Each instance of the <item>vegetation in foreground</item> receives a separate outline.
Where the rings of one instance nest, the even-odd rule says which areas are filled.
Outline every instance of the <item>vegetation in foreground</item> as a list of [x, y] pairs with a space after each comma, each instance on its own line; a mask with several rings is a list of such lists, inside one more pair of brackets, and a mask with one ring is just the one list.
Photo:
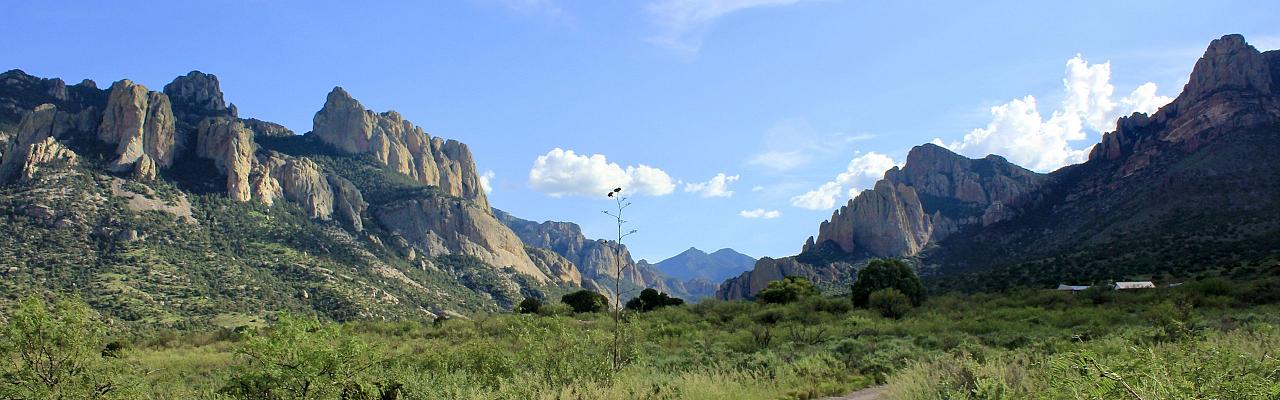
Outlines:
[[1175, 288], [1127, 292], [1094, 289], [1078, 294], [1037, 289], [997, 294], [949, 294], [926, 299], [916, 308], [900, 288], [871, 290], [866, 308], [854, 307], [852, 298], [815, 296], [800, 280], [782, 281], [773, 289], [794, 288], [797, 297], [776, 302], [706, 302], [625, 312], [625, 366], [616, 372], [611, 368], [612, 318], [607, 312], [574, 313], [569, 305], [551, 302], [519, 312], [434, 322], [324, 322], [310, 316], [279, 315], [269, 327], [205, 332], [124, 332], [99, 323], [94, 312], [80, 301], [30, 299], [9, 316], [4, 331], [0, 397], [18, 399], [88, 398], [217, 399], [798, 399], [843, 393], [879, 383], [888, 383], [891, 399], [981, 398], [1148, 399], [1180, 398], [1269, 399], [1280, 396], [1280, 306], [1280, 279], [1238, 285], [1212, 277]]

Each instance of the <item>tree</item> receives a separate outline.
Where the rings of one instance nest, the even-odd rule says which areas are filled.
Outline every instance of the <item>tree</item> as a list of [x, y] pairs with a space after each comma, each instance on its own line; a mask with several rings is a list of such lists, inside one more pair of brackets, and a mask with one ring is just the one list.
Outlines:
[[878, 259], [870, 261], [867, 266], [860, 270], [851, 291], [852, 299], [855, 305], [861, 307], [866, 307], [871, 293], [877, 290], [891, 288], [896, 289], [908, 298], [913, 306], [918, 306], [925, 300], [925, 290], [920, 280], [912, 268], [902, 261], [894, 259]]
[[51, 306], [41, 299], [32, 296], [23, 302], [9, 320], [0, 336], [0, 398], [11, 399], [105, 399], [130, 397], [128, 393], [137, 386], [129, 380], [133, 377], [120, 359], [104, 356], [103, 338], [106, 333], [106, 326], [97, 319], [97, 314], [79, 299], [58, 299]]
[[869, 295], [868, 304], [871, 308], [877, 310], [883, 316], [888, 318], [901, 319], [912, 306], [909, 298], [896, 288], [886, 288], [874, 291]]
[[561, 302], [568, 305], [577, 313], [591, 313], [604, 311], [608, 305], [608, 300], [605, 296], [590, 290], [585, 289], [562, 296]]
[[285, 315], [267, 333], [251, 337], [237, 352], [245, 359], [245, 363], [237, 368], [222, 392], [233, 397], [249, 399], [319, 399], [340, 398], [344, 399], [397, 398], [402, 389], [399, 384], [377, 381], [371, 370], [383, 362], [374, 356], [382, 352], [372, 348], [357, 335], [343, 331], [340, 325], [322, 323], [314, 317], [307, 318]]
[[647, 288], [640, 292], [639, 296], [632, 299], [626, 303], [626, 309], [643, 312], [651, 311], [660, 308], [670, 306], [676, 306], [684, 304], [684, 300], [679, 298], [671, 297], [666, 293], [658, 291], [652, 288]]
[[542, 307], [542, 303], [540, 300], [533, 298], [526, 298], [518, 305], [518, 312], [521, 314], [537, 314]]
[[783, 304], [790, 303], [803, 298], [819, 294], [819, 292], [807, 278], [799, 276], [788, 276], [783, 279], [770, 282], [767, 287], [756, 294], [756, 300], [762, 303]]

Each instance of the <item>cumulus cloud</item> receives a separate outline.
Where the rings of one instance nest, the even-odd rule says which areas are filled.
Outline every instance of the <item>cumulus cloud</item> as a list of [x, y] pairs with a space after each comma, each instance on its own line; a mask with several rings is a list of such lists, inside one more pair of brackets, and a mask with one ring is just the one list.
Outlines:
[[853, 198], [862, 190], [870, 187], [877, 180], [883, 177], [885, 171], [899, 165], [890, 157], [881, 153], [869, 152], [853, 158], [848, 165], [845, 171], [838, 174], [835, 179], [805, 193], [791, 198], [791, 204], [797, 207], [814, 210], [830, 209], [835, 206], [838, 198], [843, 194], [849, 198]]
[[577, 154], [573, 151], [555, 148], [545, 154], [537, 157], [529, 173], [529, 183], [532, 188], [554, 197], [569, 195], [579, 195], [591, 197], [599, 197], [616, 187], [622, 187], [626, 193], [659, 196], [670, 194], [675, 190], [676, 184], [668, 174], [660, 169], [642, 164], [635, 166], [622, 167], [615, 163], [608, 162], [606, 157], [600, 154], [584, 155]]
[[749, 8], [790, 5], [803, 0], [656, 0], [649, 3], [646, 8], [661, 32], [649, 39], [656, 44], [686, 53], [695, 53], [701, 48], [703, 35], [716, 20], [728, 14]]
[[781, 216], [781, 212], [777, 210], [772, 210], [757, 209], [753, 210], [743, 210], [738, 213], [742, 217], [752, 219], [773, 219]]
[[[1110, 62], [1090, 65], [1082, 56], [1078, 55], [1067, 61], [1064, 81], [1064, 98], [1062, 104], [1046, 118], [1040, 113], [1036, 98], [1030, 95], [990, 108], [992, 118], [987, 126], [969, 131], [962, 140], [946, 146], [953, 150], [974, 157], [996, 154], [1004, 156], [1014, 163], [1039, 171], [1047, 171], [1086, 160], [1089, 149], [1096, 140], [1088, 140], [1091, 133], [1098, 135], [1115, 129], [1116, 118], [1135, 112], [1153, 112], [1173, 99], [1156, 94], [1156, 84], [1149, 82], [1141, 85], [1127, 96], [1118, 100], [1113, 99], [1115, 88], [1110, 82]], [[941, 139], [935, 139], [934, 143], [942, 143]]]
[[729, 189], [728, 185], [733, 182], [739, 180], [740, 176], [736, 175], [729, 176], [724, 173], [719, 173], [706, 182], [689, 183], [685, 183], [684, 188], [685, 192], [695, 193], [704, 198], [717, 197], [731, 197], [734, 192]]
[[759, 192], [764, 190], [765, 188], [762, 186], [756, 185], [758, 186], [753, 186], [751, 189], [752, 192]]
[[479, 182], [483, 191], [486, 193], [492, 193], [492, 183], [491, 183], [495, 176], [495, 173], [491, 170], [487, 170], [479, 176]]

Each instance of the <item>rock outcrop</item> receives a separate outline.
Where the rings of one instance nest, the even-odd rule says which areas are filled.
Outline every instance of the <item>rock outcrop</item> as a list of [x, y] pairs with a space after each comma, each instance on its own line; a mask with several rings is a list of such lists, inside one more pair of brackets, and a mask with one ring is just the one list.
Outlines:
[[873, 189], [864, 191], [834, 213], [830, 220], [821, 223], [816, 241], [806, 242], [804, 252], [830, 241], [847, 253], [860, 253], [873, 257], [901, 257], [915, 255], [928, 244], [968, 226], [993, 224], [1016, 214], [1016, 208], [1028, 201], [1027, 194], [1035, 191], [1046, 181], [1045, 176], [1011, 164], [1001, 157], [992, 155], [981, 159], [969, 159], [932, 143], [912, 148], [904, 166], [891, 168]]
[[363, 226], [362, 217], [368, 206], [363, 197], [363, 195], [353, 183], [348, 180], [337, 175], [329, 174], [327, 178], [329, 185], [332, 187], [334, 211], [338, 218], [357, 232], [363, 231]]
[[207, 117], [228, 116], [236, 116], [228, 108], [224, 100], [218, 79], [215, 75], [209, 74], [198, 71], [191, 71], [187, 75], [178, 77], [164, 87], [163, 92], [172, 100], [174, 111], [184, 119], [197, 120]]
[[584, 282], [581, 273], [573, 263], [564, 257], [548, 249], [533, 247], [526, 247], [526, 252], [538, 267], [544, 270], [552, 277], [558, 281], [564, 283], [581, 286]]
[[[230, 197], [238, 201], [249, 201], [253, 196], [253, 189], [250, 185], [250, 174], [254, 167], [254, 155], [256, 148], [253, 138], [253, 133], [238, 120], [230, 118], [210, 118], [202, 121], [197, 129], [197, 143], [195, 152], [197, 156], [212, 160], [219, 173], [226, 177], [226, 188]], [[274, 191], [269, 184], [260, 182], [254, 186], [264, 191], [259, 195], [269, 195]], [[270, 176], [269, 170], [259, 176]]]
[[56, 140], [57, 135], [74, 128], [67, 124], [68, 116], [58, 111], [54, 105], [46, 104], [37, 107], [23, 118], [15, 134], [8, 141], [6, 149], [2, 151], [3, 157], [0, 157], [0, 182], [16, 179], [20, 181], [26, 181], [32, 178], [42, 165], [58, 161], [74, 164], [78, 158], [76, 154]]
[[474, 201], [483, 208], [488, 208], [488, 203], [482, 187], [470, 152], [464, 143], [432, 137], [394, 111], [376, 113], [367, 109], [340, 87], [336, 87], [328, 94], [325, 106], [314, 116], [312, 133], [325, 143], [345, 153], [354, 154], [371, 153], [381, 163], [424, 184], [440, 187], [446, 194]]
[[464, 254], [474, 256], [487, 263], [499, 268], [509, 267], [540, 282], [546, 282], [548, 278], [524, 250], [525, 245], [514, 233], [495, 218], [487, 208], [482, 208], [473, 202], [449, 196], [436, 195], [396, 201], [372, 207], [371, 212], [381, 226], [392, 234], [402, 238], [429, 257], [450, 254]]
[[[121, 80], [112, 85], [98, 130], [98, 138], [106, 143], [117, 145], [116, 158], [111, 164], [110, 168], [116, 171], [141, 170], [134, 165], [144, 158], [150, 158], [149, 162], [161, 168], [170, 166], [180, 140], [176, 135], [175, 121], [169, 98], [162, 93], [148, 91], [145, 87], [128, 80]], [[148, 179], [155, 178], [153, 167], [151, 176], [142, 176]]]

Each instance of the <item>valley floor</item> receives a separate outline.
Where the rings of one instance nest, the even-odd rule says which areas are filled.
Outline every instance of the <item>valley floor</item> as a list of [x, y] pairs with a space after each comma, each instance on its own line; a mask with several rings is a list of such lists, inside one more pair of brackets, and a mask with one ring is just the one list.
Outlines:
[[1076, 294], [1045, 290], [933, 297], [898, 320], [884, 317], [875, 310], [855, 308], [847, 298], [813, 296], [786, 304], [710, 301], [627, 316], [621, 348], [627, 365], [615, 372], [611, 366], [612, 318], [603, 313], [573, 314], [553, 306], [538, 314], [502, 314], [427, 322], [358, 322], [335, 324], [306, 317], [280, 316], [269, 329], [246, 328], [207, 332], [128, 332], [93, 326], [88, 319], [64, 317], [74, 306], [63, 305], [32, 319], [41, 302], [30, 302], [8, 321], [5, 350], [9, 359], [19, 360], [24, 341], [43, 343], [30, 333], [33, 326], [91, 350], [76, 352], [90, 373], [48, 389], [5, 363], [0, 394], [18, 398], [41, 398], [60, 393], [78, 393], [75, 385], [112, 388], [98, 398], [201, 399], [727, 399], [1153, 399], [1176, 398], [1273, 399], [1280, 395], [1280, 306], [1280, 280], [1242, 284], [1208, 278], [1179, 288], [1129, 292], [1095, 290]]

